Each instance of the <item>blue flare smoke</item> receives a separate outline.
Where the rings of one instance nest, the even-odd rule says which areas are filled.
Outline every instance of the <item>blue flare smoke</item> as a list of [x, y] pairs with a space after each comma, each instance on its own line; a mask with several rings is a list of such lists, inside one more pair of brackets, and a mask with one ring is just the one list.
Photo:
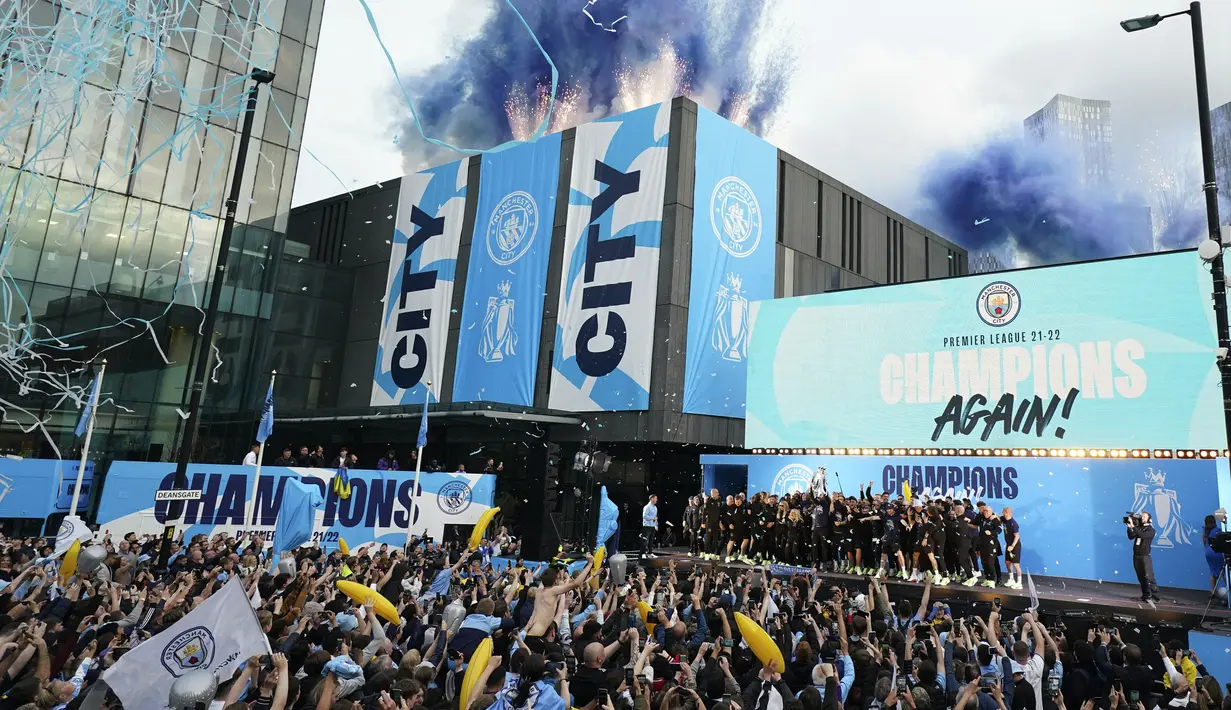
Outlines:
[[[940, 155], [925, 172], [920, 192], [924, 202], [924, 221], [932, 224], [938, 231], [973, 253], [990, 252], [1009, 265], [1023, 257], [1029, 264], [1049, 264], [1102, 258], [1153, 251], [1154, 241], [1145, 199], [1130, 195], [1120, 195], [1108, 188], [1083, 184], [1076, 165], [1059, 153], [1021, 140], [995, 139], [969, 152]], [[1186, 214], [1173, 221], [1159, 239], [1161, 249], [1189, 246], [1202, 235], [1199, 227], [1194, 233], [1192, 216]]]
[[[729, 118], [741, 96], [753, 99], [746, 107], [746, 129], [762, 135], [771, 124], [783, 100], [793, 65], [788, 56], [778, 53], [759, 66], [754, 56], [754, 43], [771, 7], [769, 0], [672, 0], [600, 0], [592, 4], [538, 0], [518, 3], [517, 8], [560, 72], [560, 84], [579, 91], [584, 121], [609, 114], [618, 93], [617, 74], [622, 70], [634, 70], [658, 58], [664, 43], [669, 42], [689, 68], [687, 80], [694, 96]], [[413, 98], [425, 135], [467, 148], [485, 149], [513, 139], [504, 105], [515, 86], [532, 96], [540, 85], [550, 85], [550, 68], [510, 8], [499, 2], [478, 32], [439, 63], [418, 74], [404, 77], [406, 93]], [[411, 163], [424, 159], [424, 152], [438, 153], [422, 141], [399, 141], [399, 145]], [[394, 132], [399, 135], [419, 133], [411, 120], [404, 116]]]

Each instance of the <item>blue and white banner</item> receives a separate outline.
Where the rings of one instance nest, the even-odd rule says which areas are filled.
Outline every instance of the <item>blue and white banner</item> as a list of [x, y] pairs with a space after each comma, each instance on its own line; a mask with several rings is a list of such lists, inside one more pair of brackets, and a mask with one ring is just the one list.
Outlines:
[[648, 409], [652, 361], [660, 243], [665, 190], [671, 104], [663, 103], [587, 124], [576, 128], [549, 405], [553, 409], [569, 411], [631, 411]]
[[1209, 272], [1192, 251], [1185, 251], [944, 279], [756, 302], [752, 308], [745, 447], [750, 448], [973, 448], [1054, 448], [1225, 449], [1226, 441], [1217, 362], [1215, 316], [1209, 305]]
[[271, 538], [287, 481], [295, 479], [318, 488], [325, 502], [316, 512], [312, 542], [335, 545], [342, 536], [353, 549], [369, 541], [401, 546], [405, 541], [407, 528], [416, 536], [426, 534], [441, 540], [446, 525], [473, 525], [494, 502], [495, 474], [420, 473], [420, 500], [413, 516], [408, 513], [413, 507], [413, 476], [390, 471], [349, 470], [350, 496], [340, 500], [330, 484], [335, 472], [331, 469], [287, 467], [263, 467], [256, 494], [257, 524], [252, 529], [245, 526], [246, 503], [252, 491], [252, 466], [190, 464], [188, 471], [188, 489], [201, 491], [201, 499], [185, 502], [181, 519], [167, 521], [168, 502], [154, 500], [157, 491], [172, 489], [175, 463], [115, 461], [109, 469], [97, 515], [98, 526], [118, 538], [127, 532], [158, 533], [169, 521], [185, 531], [185, 536], [254, 530]]
[[1179, 460], [977, 457], [941, 457], [701, 455], [701, 463], [707, 470], [714, 465], [746, 465], [748, 492], [766, 491], [780, 494], [807, 490], [818, 467], [825, 467], [828, 492], [857, 496], [860, 485], [871, 482], [873, 492], [900, 495], [903, 483], [909, 483], [913, 495], [932, 498], [945, 495], [987, 502], [998, 515], [1009, 506], [1020, 526], [1023, 568], [1035, 574], [1135, 584], [1131, 545], [1122, 520], [1127, 511], [1151, 513], [1156, 532], [1153, 549], [1154, 567], [1159, 585], [1208, 590], [1209, 573], [1204, 557], [1201, 536], [1202, 519], [1217, 507], [1219, 485], [1215, 460]]
[[532, 407], [539, 349], [558, 180], [561, 137], [557, 132], [527, 144], [483, 156], [475, 227], [472, 241], [456, 363], [453, 400], [459, 402], [485, 401]]
[[777, 148], [710, 111], [700, 107], [698, 113], [692, 256], [683, 412], [744, 419], [750, 320], [750, 302], [774, 298], [777, 186]]
[[457, 257], [465, 205], [467, 181], [467, 161], [463, 160], [402, 177], [395, 223], [372, 392], [370, 402], [372, 406], [416, 404], [424, 399], [425, 387], [434, 403], [439, 401]]

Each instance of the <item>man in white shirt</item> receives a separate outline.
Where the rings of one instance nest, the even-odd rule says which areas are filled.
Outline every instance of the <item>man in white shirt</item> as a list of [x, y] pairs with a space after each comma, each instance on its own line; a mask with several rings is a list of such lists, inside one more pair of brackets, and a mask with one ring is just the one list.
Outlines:
[[658, 522], [658, 516], [657, 505], [658, 497], [652, 493], [649, 498], [649, 502], [644, 506], [642, 514], [642, 556], [649, 558], [655, 557], [652, 553]]
[[1028, 630], [1032, 632], [1034, 641], [1033, 654], [1024, 639], [1013, 643], [1013, 652], [1014, 660], [1021, 666], [1024, 678], [1032, 687], [1035, 697], [1035, 707], [1039, 709], [1043, 708], [1042, 691], [1042, 679], [1044, 668], [1044, 662], [1041, 654], [1045, 647], [1041, 629], [1031, 613], [1026, 613], [1020, 617], [1023, 624], [1022, 633], [1023, 637]]
[[250, 452], [244, 457], [242, 465], [247, 466], [256, 466], [258, 462], [258, 454], [260, 447], [256, 443], [251, 446]]

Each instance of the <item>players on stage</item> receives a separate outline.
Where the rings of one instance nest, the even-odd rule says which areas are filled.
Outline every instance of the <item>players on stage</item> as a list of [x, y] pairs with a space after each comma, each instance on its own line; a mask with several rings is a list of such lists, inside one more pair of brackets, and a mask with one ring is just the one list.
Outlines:
[[[1020, 525], [1009, 507], [999, 517], [982, 501], [976, 509], [969, 499], [914, 497], [909, 503], [902, 498], [873, 493], [871, 481], [851, 498], [838, 491], [796, 491], [781, 495], [759, 491], [746, 498], [744, 494], [722, 496], [717, 488], [690, 499], [683, 518], [691, 554], [707, 560], [753, 564], [780, 563], [813, 567], [826, 571], [884, 577], [944, 586], [956, 581], [968, 586], [1022, 588]], [[1007, 583], [999, 565], [1002, 553], [1008, 574]], [[656, 507], [647, 506], [651, 515], [656, 515]]]

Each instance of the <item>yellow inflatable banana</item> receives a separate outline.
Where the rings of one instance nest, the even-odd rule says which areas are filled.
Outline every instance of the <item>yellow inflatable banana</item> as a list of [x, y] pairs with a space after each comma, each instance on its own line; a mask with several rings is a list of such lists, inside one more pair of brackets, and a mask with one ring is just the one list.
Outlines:
[[344, 557], [350, 556], [350, 552], [349, 547], [344, 538], [339, 537], [339, 550]]
[[81, 541], [76, 539], [64, 556], [59, 569], [59, 576], [61, 585], [66, 584], [68, 580], [75, 574], [77, 566], [77, 559], [79, 555], [81, 547]]
[[599, 546], [595, 551], [593, 557], [593, 562], [590, 581], [589, 582], [591, 587], [596, 590], [599, 588], [599, 573], [605, 560], [606, 550], [605, 546]]
[[767, 667], [775, 665], [775, 670], [780, 673], [785, 669], [785, 663], [780, 649], [767, 632], [751, 619], [742, 613], [736, 611], [734, 615], [741, 635], [756, 657]]
[[912, 502], [912, 492], [908, 482], [903, 481], [902, 490], [903, 497], [906, 503], [909, 504]]
[[360, 604], [365, 603], [369, 598], [374, 601], [373, 609], [378, 616], [392, 623], [401, 624], [402, 620], [395, 607], [382, 595], [369, 587], [353, 582], [338, 580], [336, 584], [337, 588], [350, 599]]
[[472, 531], [469, 541], [469, 549], [473, 550], [477, 549], [484, 538], [486, 530], [494, 516], [501, 511], [499, 507], [493, 507], [485, 511], [481, 514]]
[[483, 639], [471, 657], [463, 678], [461, 693], [461, 702], [465, 703], [473, 689], [489, 663], [493, 649], [493, 643], [490, 637]]
[[643, 600], [637, 604], [640, 617], [645, 625], [648, 632], [652, 635], [655, 631], [657, 624], [649, 622], [649, 616], [653, 611], [653, 607], [647, 602]]

